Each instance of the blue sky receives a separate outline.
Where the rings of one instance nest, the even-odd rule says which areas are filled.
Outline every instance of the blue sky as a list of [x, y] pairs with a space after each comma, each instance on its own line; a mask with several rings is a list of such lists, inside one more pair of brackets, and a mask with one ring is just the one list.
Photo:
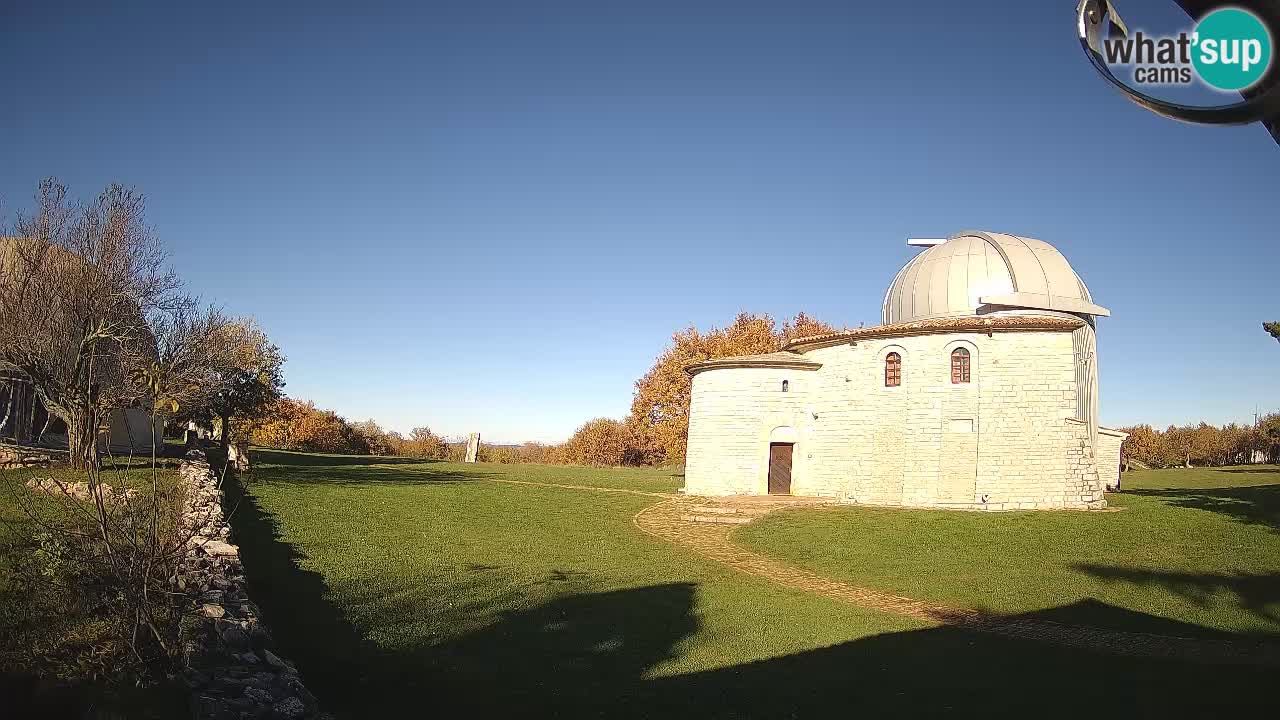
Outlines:
[[[588, 417], [625, 415], [634, 384], [677, 328], [727, 324], [740, 309], [786, 317], [802, 310], [834, 324], [876, 324], [885, 287], [911, 254], [903, 239], [980, 227], [1046, 239], [1064, 252], [1113, 316], [1099, 324], [1104, 423], [1244, 420], [1280, 405], [1280, 346], [1261, 331], [1260, 321], [1279, 318], [1280, 150], [1259, 126], [1205, 129], [1158, 118], [1121, 99], [1087, 66], [1073, 34], [1074, 0], [1005, 3], [699, 2], [479, 2], [390, 5], [346, 3], [182, 5], [6, 3], [0, 11], [0, 59], [6, 106], [0, 117], [0, 196], [9, 212], [26, 206], [39, 179], [54, 174], [86, 197], [113, 180], [135, 185], [149, 196], [149, 217], [193, 288], [233, 313], [254, 314], [288, 355], [288, 391], [356, 419], [372, 417], [397, 430], [424, 424], [449, 435], [478, 431], [495, 441], [560, 440]], [[1129, 0], [1124, 7], [1130, 28], [1181, 22], [1171, 2]]]

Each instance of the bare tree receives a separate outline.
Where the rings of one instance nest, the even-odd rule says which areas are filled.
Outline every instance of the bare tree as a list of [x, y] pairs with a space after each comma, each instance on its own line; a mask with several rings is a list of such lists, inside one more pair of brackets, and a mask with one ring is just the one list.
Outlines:
[[[101, 593], [100, 604], [111, 608], [116, 637], [129, 651], [128, 665], [116, 668], [139, 679], [152, 668], [162, 672], [180, 658], [180, 595], [174, 594], [174, 581], [182, 573], [192, 539], [205, 530], [210, 520], [208, 512], [192, 513], [184, 484], [163, 481], [159, 454], [154, 444], [146, 474], [130, 473], [135, 457], [111, 470], [94, 463], [84, 469], [84, 483], [56, 477], [32, 478], [27, 487], [63, 501], [50, 505], [15, 487], [7, 488], [25, 512], [27, 521], [47, 537], [58, 556], [77, 567]], [[131, 384], [140, 394], [137, 400], [156, 419], [180, 411], [185, 403], [203, 403], [215, 389], [216, 369], [225, 363], [220, 335], [226, 321], [218, 310], [204, 307], [188, 297], [148, 318], [153, 351], [137, 356], [124, 355], [123, 365], [132, 367]], [[16, 483], [16, 478], [0, 478], [0, 483]]]
[[144, 196], [120, 185], [109, 185], [92, 203], [69, 202], [65, 186], [50, 178], [39, 185], [33, 212], [18, 214], [12, 237], [0, 240], [0, 359], [28, 376], [45, 408], [67, 424], [70, 461], [75, 468], [88, 468], [98, 462], [97, 435], [111, 411], [140, 401], [143, 392], [129, 377], [146, 359], [157, 360], [156, 337], [146, 321], [156, 313], [174, 309], [182, 303], [177, 278], [167, 266], [167, 256], [153, 231], [144, 223]]

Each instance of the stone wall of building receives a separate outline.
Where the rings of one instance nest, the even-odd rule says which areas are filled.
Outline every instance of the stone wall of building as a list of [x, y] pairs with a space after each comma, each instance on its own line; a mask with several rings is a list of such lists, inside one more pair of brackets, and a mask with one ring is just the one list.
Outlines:
[[[958, 333], [866, 340], [811, 350], [804, 355], [823, 364], [815, 371], [762, 368], [715, 369], [698, 373], [693, 379], [686, 492], [709, 495], [766, 493], [768, 438], [777, 427], [786, 426], [795, 436], [792, 494], [827, 496], [858, 503], [996, 510], [1102, 506], [1103, 498], [1086, 424], [1071, 422], [1077, 407], [1077, 379], [1071, 332], [1011, 332], [994, 334]], [[970, 351], [971, 383], [951, 384], [950, 353], [959, 346]], [[892, 351], [902, 357], [902, 381], [899, 387], [884, 387], [884, 359]], [[789, 393], [780, 393], [781, 381], [789, 380]]]
[[[805, 427], [804, 418], [816, 372], [812, 371], [774, 368], [726, 368], [700, 373], [693, 378], [686, 469], [686, 488], [688, 492], [704, 495], [766, 494], [770, 435], [782, 436], [787, 430]], [[801, 444], [797, 443], [797, 451], [793, 458], [793, 477], [796, 481], [813, 476], [799, 451]], [[793, 494], [810, 494], [807, 486], [793, 485]], [[782, 384], [785, 380], [788, 386], [784, 393]]]
[[1109, 489], [1118, 489], [1120, 485], [1120, 476], [1122, 457], [1122, 444], [1128, 434], [1106, 428], [1102, 428], [1099, 433], [1097, 460], [1099, 473], [1104, 484]]

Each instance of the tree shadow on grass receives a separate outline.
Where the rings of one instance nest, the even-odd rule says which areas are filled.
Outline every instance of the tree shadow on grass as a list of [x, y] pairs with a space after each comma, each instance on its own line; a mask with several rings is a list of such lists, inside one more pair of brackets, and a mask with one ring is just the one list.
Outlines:
[[[881, 634], [806, 652], [670, 676], [653, 675], [664, 661], [678, 658], [701, 631], [697, 585], [674, 583], [607, 591], [593, 590], [591, 577], [571, 571], [554, 572], [530, 585], [519, 586], [501, 566], [472, 564], [447, 577], [379, 579], [342, 588], [343, 603], [358, 619], [332, 603], [325, 578], [299, 566], [304, 556], [278, 536], [274, 518], [248, 496], [232, 520], [252, 589], [283, 653], [298, 663], [309, 686], [327, 708], [345, 718], [465, 716], [474, 717], [804, 717], [967, 714], [1034, 716], [1093, 714], [1156, 716], [1257, 714], [1271, 707], [1273, 670], [1246, 666], [1221, 666], [1106, 655], [943, 627]], [[1128, 628], [1147, 615], [1091, 601], [1011, 618], [1059, 621], [1088, 617]]]
[[[1142, 586], [1158, 586], [1200, 607], [1208, 606], [1214, 597], [1224, 594], [1230, 597], [1239, 607], [1265, 623], [1280, 629], [1280, 573], [1194, 573], [1161, 571], [1090, 564], [1079, 564], [1074, 568], [1096, 578]], [[1273, 638], [1280, 633], [1279, 629], [1271, 633], [1257, 633], [1262, 637]]]
[[1222, 514], [1247, 524], [1265, 525], [1280, 531], [1280, 484], [1263, 485], [1226, 488], [1178, 489], [1150, 489], [1126, 490], [1128, 494], [1157, 499], [1174, 507], [1198, 509]]
[[439, 463], [445, 461], [430, 459], [420, 459], [390, 456], [321, 454], [309, 453], [254, 447], [251, 451], [254, 463], [263, 464], [278, 464], [292, 467], [321, 466], [327, 467], [344, 466], [391, 465], [406, 465]]
[[479, 469], [433, 466], [442, 461], [365, 456], [310, 455], [282, 451], [254, 450], [255, 465], [250, 477], [282, 484], [326, 484], [330, 485], [389, 484], [460, 483], [486, 479], [496, 476], [492, 472]]

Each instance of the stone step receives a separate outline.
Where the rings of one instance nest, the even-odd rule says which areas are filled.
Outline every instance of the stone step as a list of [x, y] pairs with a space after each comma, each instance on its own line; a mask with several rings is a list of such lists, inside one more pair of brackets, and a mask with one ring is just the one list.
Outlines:
[[680, 520], [688, 522], [716, 523], [725, 524], [743, 524], [751, 522], [752, 518], [743, 516], [707, 515], [681, 515]]
[[696, 509], [700, 513], [723, 514], [738, 514], [740, 510], [728, 507], [706, 506], [701, 506]]
[[696, 508], [696, 512], [726, 515], [744, 515], [756, 517], [764, 515], [771, 511], [774, 508], [757, 506], [743, 507], [704, 506]]

